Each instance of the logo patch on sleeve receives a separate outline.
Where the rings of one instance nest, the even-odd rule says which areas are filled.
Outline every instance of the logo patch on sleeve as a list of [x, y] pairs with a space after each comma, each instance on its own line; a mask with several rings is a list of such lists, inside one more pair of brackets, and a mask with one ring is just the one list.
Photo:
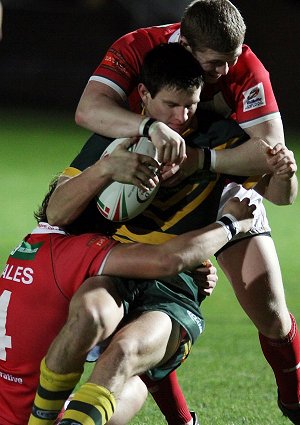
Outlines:
[[247, 90], [243, 92], [244, 99], [243, 100], [243, 111], [246, 112], [250, 110], [258, 108], [263, 106], [266, 105], [265, 97], [264, 88], [262, 83], [258, 83], [258, 84]]
[[10, 255], [11, 257], [26, 260], [34, 260], [35, 257], [38, 251], [43, 244], [44, 242], [33, 244], [27, 243], [29, 242], [22, 241], [22, 243], [13, 250]]

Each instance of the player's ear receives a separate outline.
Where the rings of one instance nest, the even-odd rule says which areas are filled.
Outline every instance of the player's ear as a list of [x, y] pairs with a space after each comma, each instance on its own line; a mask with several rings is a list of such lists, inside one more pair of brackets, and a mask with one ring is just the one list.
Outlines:
[[147, 88], [143, 83], [139, 83], [138, 86], [138, 91], [142, 101], [143, 101], [144, 105], [145, 104], [147, 100], [147, 96], [148, 98], [150, 94]]

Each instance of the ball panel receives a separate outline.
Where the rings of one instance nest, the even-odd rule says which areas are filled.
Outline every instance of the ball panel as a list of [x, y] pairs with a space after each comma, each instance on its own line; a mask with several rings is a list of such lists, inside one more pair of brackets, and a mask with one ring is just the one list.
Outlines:
[[126, 204], [124, 196], [124, 189], [121, 184], [117, 182], [114, 182], [106, 188], [101, 194], [102, 195], [97, 197], [97, 207], [103, 216], [108, 219], [114, 221], [120, 221], [128, 219], [129, 216], [126, 208]]

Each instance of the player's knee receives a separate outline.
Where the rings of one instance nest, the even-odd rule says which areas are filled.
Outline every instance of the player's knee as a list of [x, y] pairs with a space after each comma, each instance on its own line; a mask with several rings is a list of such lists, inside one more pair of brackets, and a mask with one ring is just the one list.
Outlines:
[[260, 332], [265, 336], [272, 339], [281, 339], [286, 337], [290, 330], [291, 326], [291, 322], [290, 315], [287, 309], [279, 310], [275, 306], [272, 311], [269, 310], [268, 320], [262, 321], [258, 327]]
[[113, 341], [113, 355], [116, 361], [119, 365], [119, 370], [122, 374], [126, 380], [133, 376], [137, 374], [138, 366], [139, 362], [141, 361], [143, 356], [139, 348], [139, 342], [133, 338], [127, 337], [121, 337]]
[[84, 333], [88, 331], [89, 333], [94, 332], [100, 340], [102, 335], [106, 334], [106, 329], [108, 322], [108, 313], [105, 308], [100, 308], [98, 304], [93, 301], [92, 297], [88, 293], [84, 293], [74, 297], [73, 298], [70, 304], [69, 315], [71, 317], [76, 318], [77, 326], [78, 330]]

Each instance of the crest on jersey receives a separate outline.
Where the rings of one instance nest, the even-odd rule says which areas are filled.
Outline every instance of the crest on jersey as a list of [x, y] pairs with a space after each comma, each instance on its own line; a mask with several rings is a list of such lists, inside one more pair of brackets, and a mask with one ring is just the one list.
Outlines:
[[258, 108], [263, 106], [266, 105], [265, 97], [264, 88], [262, 83], [258, 83], [258, 84], [243, 92], [244, 99], [243, 100], [243, 111], [246, 112], [250, 110]]

